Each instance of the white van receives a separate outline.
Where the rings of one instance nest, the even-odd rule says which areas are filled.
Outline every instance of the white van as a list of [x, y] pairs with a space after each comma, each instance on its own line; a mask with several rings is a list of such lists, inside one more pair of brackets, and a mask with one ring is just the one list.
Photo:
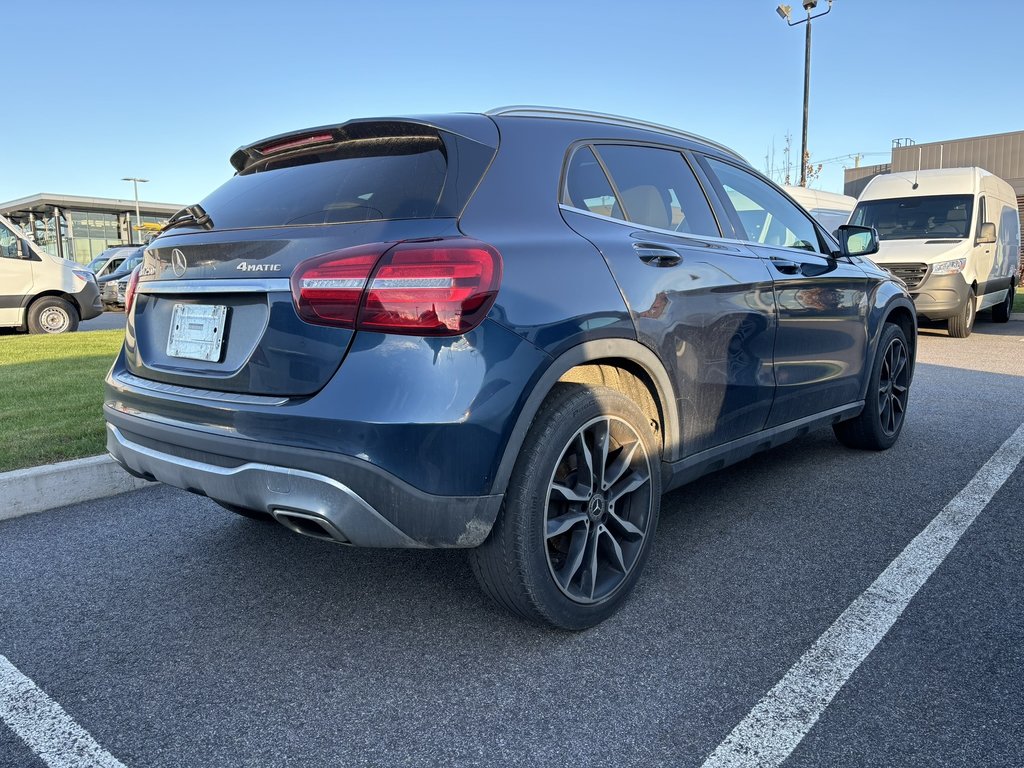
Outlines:
[[840, 226], [848, 223], [851, 214], [857, 203], [857, 198], [844, 195], [796, 186], [783, 186], [786, 193], [802, 207], [829, 232], [833, 232]]
[[94, 274], [82, 265], [53, 256], [39, 249], [5, 218], [0, 215], [0, 327], [12, 327], [36, 333], [58, 333], [76, 330], [80, 320], [95, 318], [103, 311], [98, 288]]
[[1020, 259], [1020, 219], [1012, 186], [981, 168], [971, 167], [888, 174], [874, 177], [863, 191], [849, 223], [876, 228], [880, 239], [880, 251], [870, 259], [904, 280], [912, 293], [918, 314], [932, 321], [946, 320], [949, 336], [961, 338], [970, 335], [978, 311], [990, 308], [995, 322], [1008, 322], [1012, 309]]

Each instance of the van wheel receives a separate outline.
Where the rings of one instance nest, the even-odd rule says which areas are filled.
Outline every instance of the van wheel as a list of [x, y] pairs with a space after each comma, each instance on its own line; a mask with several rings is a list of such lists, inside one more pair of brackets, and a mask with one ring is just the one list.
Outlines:
[[79, 318], [78, 312], [71, 303], [58, 297], [49, 296], [36, 300], [28, 309], [28, 328], [30, 333], [37, 334], [53, 334], [76, 331], [78, 327]]
[[892, 446], [898, 438], [904, 423], [909, 394], [911, 374], [911, 364], [906, 337], [903, 331], [898, 325], [887, 323], [884, 327], [872, 367], [864, 408], [858, 417], [833, 425], [834, 432], [838, 440], [848, 447], [869, 450], [885, 450]]
[[273, 516], [266, 512], [261, 510], [255, 510], [213, 500], [222, 508], [235, 514], [249, 519], [268, 523], [275, 522]]
[[533, 622], [575, 631], [594, 626], [613, 614], [624, 602], [638, 580], [651, 550], [660, 507], [661, 485], [659, 453], [651, 424], [633, 401], [611, 388], [559, 383], [539, 411], [517, 459], [502, 509], [487, 541], [469, 553], [471, 566], [484, 591], [501, 606]]
[[971, 289], [960, 314], [955, 317], [950, 318], [947, 322], [947, 329], [949, 337], [958, 338], [965, 338], [971, 335], [976, 316], [976, 297], [974, 289]]
[[1010, 319], [1015, 299], [1015, 294], [1016, 288], [1015, 284], [1011, 283], [1007, 296], [1005, 301], [992, 308], [992, 318], [995, 323], [1007, 323]]

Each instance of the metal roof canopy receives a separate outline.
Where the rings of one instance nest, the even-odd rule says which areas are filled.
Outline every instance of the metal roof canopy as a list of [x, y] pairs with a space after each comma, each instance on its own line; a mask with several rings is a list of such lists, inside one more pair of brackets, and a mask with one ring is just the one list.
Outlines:
[[[43, 213], [54, 207], [64, 210], [106, 213], [114, 213], [135, 212], [135, 200], [40, 193], [0, 204], [0, 214], [7, 216], [16, 213]], [[166, 203], [139, 201], [140, 212], [144, 215], [168, 216], [182, 209], [181, 205]]]

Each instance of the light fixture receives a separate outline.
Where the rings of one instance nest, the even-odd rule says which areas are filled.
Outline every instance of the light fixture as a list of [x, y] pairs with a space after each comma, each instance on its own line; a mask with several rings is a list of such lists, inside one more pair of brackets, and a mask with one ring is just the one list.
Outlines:
[[777, 12], [780, 17], [787, 21], [789, 21], [792, 9], [791, 5], [781, 4], [777, 8]]

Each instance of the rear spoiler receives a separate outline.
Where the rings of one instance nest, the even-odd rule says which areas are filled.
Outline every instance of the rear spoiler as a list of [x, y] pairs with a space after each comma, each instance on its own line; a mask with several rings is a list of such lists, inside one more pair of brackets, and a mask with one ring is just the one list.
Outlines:
[[498, 132], [493, 120], [486, 115], [471, 113], [384, 118], [368, 118], [351, 120], [343, 123], [316, 127], [275, 135], [241, 147], [231, 155], [230, 161], [237, 173], [271, 155], [303, 150], [313, 146], [384, 136], [415, 136], [425, 128], [454, 134], [495, 149], [498, 144]]

